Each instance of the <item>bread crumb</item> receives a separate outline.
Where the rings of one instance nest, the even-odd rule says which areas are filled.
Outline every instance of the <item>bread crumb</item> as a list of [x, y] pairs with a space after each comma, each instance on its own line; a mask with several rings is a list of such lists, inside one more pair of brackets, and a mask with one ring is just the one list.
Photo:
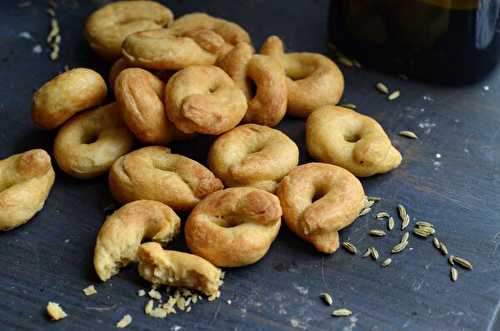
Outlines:
[[154, 307], [154, 302], [151, 298], [151, 300], [149, 300], [145, 307], [145, 313], [150, 316], [153, 317], [158, 318], [162, 318], [162, 319], [166, 318], [167, 314], [168, 314], [166, 310], [160, 307]]
[[130, 325], [132, 321], [132, 316], [129, 314], [127, 314], [123, 316], [121, 320], [116, 323], [116, 327], [119, 328], [125, 328]]
[[161, 300], [162, 298], [162, 296], [160, 292], [155, 289], [151, 289], [148, 293], [148, 294], [152, 299]]
[[89, 285], [89, 286], [83, 289], [83, 291], [86, 296], [90, 296], [96, 294], [97, 294], [97, 290], [96, 290], [94, 285]]
[[63, 309], [62, 309], [58, 303], [52, 302], [48, 302], [46, 309], [48, 314], [52, 319], [53, 320], [59, 320], [63, 319], [67, 317], [67, 315]]
[[231, 300], [227, 300], [227, 304], [230, 305], [232, 304], [232, 301]]
[[141, 297], [145, 296], [146, 292], [144, 291], [146, 290], [140, 289], [137, 294], [140, 298]]

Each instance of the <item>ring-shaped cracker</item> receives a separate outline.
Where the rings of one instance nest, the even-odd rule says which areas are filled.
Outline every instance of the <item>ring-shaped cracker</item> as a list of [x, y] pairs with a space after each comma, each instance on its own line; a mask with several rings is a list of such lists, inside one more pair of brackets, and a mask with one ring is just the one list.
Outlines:
[[109, 174], [109, 184], [111, 192], [117, 200], [123, 203], [143, 199], [161, 201], [177, 211], [190, 210], [203, 198], [207, 195], [223, 188], [222, 182], [208, 169], [198, 162], [178, 154], [172, 154], [168, 148], [157, 146], [150, 146], [136, 150], [121, 157], [113, 165]]
[[280, 131], [264, 126], [253, 124], [245, 124], [237, 127], [217, 138], [210, 149], [208, 159], [210, 169], [215, 173], [217, 177], [221, 178], [226, 186], [250, 186], [262, 189], [273, 193], [281, 179], [297, 166], [299, 159], [299, 150], [297, 146], [290, 138]]
[[361, 114], [351, 109], [335, 106], [324, 106], [313, 112], [308, 118], [306, 124], [306, 140], [308, 150], [312, 157], [320, 161], [337, 165], [343, 167], [359, 177], [365, 177], [390, 171], [400, 165], [402, 158], [401, 154], [392, 144], [389, 138], [377, 121], [370, 117]]
[[337, 166], [321, 163], [308, 163], [295, 168], [283, 179], [278, 188], [277, 193], [283, 208], [284, 219], [290, 229], [301, 238], [313, 244], [318, 251], [326, 253], [333, 253], [339, 246], [339, 235], [338, 231], [350, 225], [358, 216], [364, 205], [365, 194], [360, 181], [348, 171]]
[[267, 252], [278, 233], [280, 227], [282, 211], [278, 198], [272, 194], [262, 190], [248, 187], [240, 187], [227, 189], [210, 194], [197, 205], [189, 216], [185, 226], [185, 235], [187, 244], [192, 252], [221, 267], [238, 267], [255, 263], [261, 259]]
[[86, 112], [73, 117], [60, 128], [54, 142], [54, 150], [55, 158], [60, 168], [69, 175], [79, 178], [89, 178], [97, 176], [107, 171], [112, 165], [115, 160], [132, 149], [134, 139], [132, 133], [121, 119], [119, 108], [115, 102]]

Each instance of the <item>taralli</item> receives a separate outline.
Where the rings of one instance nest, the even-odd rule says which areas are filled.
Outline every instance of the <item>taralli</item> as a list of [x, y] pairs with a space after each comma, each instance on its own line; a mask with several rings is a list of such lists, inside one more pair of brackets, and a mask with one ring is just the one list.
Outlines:
[[300, 166], [291, 171], [281, 182], [277, 191], [283, 210], [284, 219], [290, 229], [303, 239], [312, 243], [319, 252], [332, 253], [339, 247], [339, 235], [338, 231], [350, 225], [358, 216], [364, 205], [365, 194], [362, 186], [358, 179], [346, 170], [333, 165], [320, 163], [310, 163]]
[[[214, 64], [218, 57], [217, 52], [213, 53], [205, 49], [196, 42], [193, 38], [176, 34], [174, 30], [170, 29], [160, 29], [154, 30], [138, 32], [128, 36], [123, 43], [122, 48], [122, 54], [126, 61], [133, 65], [151, 69], [180, 69], [195, 65], [207, 65]], [[218, 40], [217, 44], [225, 44], [221, 37], [212, 32], [202, 34], [204, 39], [212, 40], [212, 44], [217, 42], [213, 40]], [[200, 34], [199, 38], [203, 37]]]
[[197, 133], [216, 135], [223, 133], [235, 127], [243, 118], [247, 109], [247, 102], [243, 93], [223, 70], [214, 66], [191, 66], [176, 73], [169, 81], [166, 86], [165, 97], [165, 103], [168, 118], [174, 123], [177, 128], [185, 133]]
[[127, 36], [136, 32], [157, 29], [168, 26], [173, 20], [173, 14], [168, 8], [156, 2], [150, 1], [117, 1], [104, 6], [99, 9], [90, 15], [85, 26], [85, 35], [91, 47], [103, 58], [107, 60], [115, 60], [121, 56], [121, 44]]
[[79, 178], [89, 178], [97, 176], [107, 171], [112, 165], [115, 160], [132, 149], [133, 145], [133, 135], [121, 119], [118, 107], [115, 102], [81, 114], [73, 118], [61, 127], [55, 139], [54, 146], [54, 152], [57, 163], [63, 171], [72, 176]]
[[223, 181], [226, 186], [250, 186], [262, 189], [273, 193], [281, 179], [297, 166], [299, 159], [299, 149], [293, 141], [280, 131], [264, 126], [253, 124], [245, 124], [237, 127], [219, 137], [210, 148], [208, 159], [210, 169]]
[[37, 90], [33, 96], [32, 107], [32, 117], [34, 124], [43, 129], [53, 129], [58, 127], [78, 112], [98, 105], [103, 101], [107, 93], [107, 88], [104, 80], [101, 75], [93, 70], [84, 68], [75, 68], [67, 71], [50, 80]]
[[176, 211], [190, 210], [203, 198], [207, 195], [222, 188], [222, 182], [208, 169], [199, 163], [181, 155], [171, 154], [168, 148], [157, 146], [152, 146], [139, 149], [123, 156], [114, 163], [109, 175], [109, 183], [111, 191], [116, 199], [123, 203], [135, 200], [146, 199], [160, 201], [168, 205]]
[[337, 65], [327, 57], [320, 54], [303, 52], [301, 53], [284, 53], [283, 43], [278, 37], [272, 36], [266, 41], [261, 50], [262, 53], [273, 57], [284, 66], [287, 77], [288, 97], [287, 113], [294, 116], [302, 117], [306, 117], [313, 111], [321, 106], [338, 103], [342, 95], [344, 88], [344, 81], [343, 76]]
[[181, 34], [187, 34], [199, 31], [208, 30], [212, 31], [219, 35], [228, 43], [235, 46], [238, 42], [252, 43], [249, 35], [242, 27], [235, 23], [208, 15], [204, 13], [190, 13], [176, 19], [170, 28]]
[[138, 252], [139, 265], [138, 268], [139, 273], [143, 278], [152, 283], [158, 285], [165, 285], [185, 288], [197, 290], [205, 294], [210, 297], [214, 297], [218, 295], [221, 282], [221, 270], [216, 267], [206, 260], [198, 256], [181, 252], [169, 250], [163, 250], [160, 244], [154, 243], [145, 243], [140, 246]]
[[399, 166], [401, 162], [402, 157], [398, 150], [392, 145], [390, 140], [379, 123], [372, 118], [343, 107], [331, 106], [324, 106], [313, 112], [306, 121], [306, 139], [308, 151], [315, 159], [340, 166], [348, 170], [357, 176], [364, 177], [387, 172]]
[[166, 205], [160, 202], [147, 200], [140, 200], [129, 203], [123, 206], [108, 217], [100, 229], [98, 234], [94, 251], [94, 265], [96, 272], [101, 280], [105, 281], [118, 273], [120, 268], [125, 266], [131, 262], [137, 260], [137, 251], [140, 245], [143, 240], [149, 240], [165, 244], [171, 241], [175, 235], [179, 234], [180, 224], [180, 219], [172, 209]]
[[261, 259], [267, 252], [278, 233], [281, 223], [282, 210], [278, 198], [272, 194], [262, 190], [246, 187], [227, 189], [213, 193], [200, 202], [191, 213], [185, 226], [185, 236], [187, 244], [192, 252], [221, 267], [238, 267], [255, 263]]
[[50, 156], [43, 150], [39, 149], [35, 149], [19, 154], [13, 155], [0, 161], [0, 231], [7, 231], [24, 224], [34, 217], [34, 215], [42, 209], [55, 180], [55, 174], [51, 164]]
[[151, 73], [143, 69], [137, 68], [129, 68], [122, 71], [116, 79], [114, 90], [117, 102], [121, 111], [122, 118], [129, 128], [142, 143], [149, 144], [157, 144], [161, 145], [166, 144], [172, 140], [175, 136], [180, 134], [173, 124], [168, 120], [165, 112], [163, 100], [164, 88], [164, 84], [161, 80]]
[[[276, 60], [269, 56], [263, 55], [252, 55], [253, 51], [252, 47], [246, 43], [240, 43], [220, 61], [219, 66], [230, 75], [230, 76], [245, 94], [248, 101], [248, 109], [243, 121], [247, 122], [270, 126], [274, 126], [278, 124], [285, 115], [287, 107], [287, 87], [286, 78], [282, 66]], [[254, 84], [256, 90], [252, 91], [251, 84]]]

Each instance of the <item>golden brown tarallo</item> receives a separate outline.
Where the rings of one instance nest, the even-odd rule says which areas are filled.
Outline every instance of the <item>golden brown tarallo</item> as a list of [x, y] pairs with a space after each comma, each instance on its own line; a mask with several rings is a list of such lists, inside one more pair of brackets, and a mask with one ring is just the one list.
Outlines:
[[173, 14], [168, 8], [154, 1], [118, 1], [106, 5], [91, 14], [88, 19], [85, 26], [85, 35], [90, 45], [98, 55], [105, 59], [110, 61], [118, 59], [121, 54], [121, 47], [122, 43], [127, 36], [136, 32], [157, 29], [168, 26], [173, 20]]
[[116, 79], [114, 91], [121, 113], [122, 118], [129, 128], [142, 143], [149, 144], [154, 144], [163, 145], [182, 135], [167, 118], [163, 101], [164, 91], [165, 84], [153, 74], [143, 69], [137, 68], [129, 68], [123, 70]]
[[239, 43], [223, 58], [219, 61], [218, 65], [229, 74], [235, 83], [244, 93], [248, 101], [248, 109], [244, 119], [245, 122], [271, 126], [275, 126], [282, 120], [285, 115], [287, 106], [287, 86], [285, 73], [280, 63], [270, 56], [264, 55], [253, 55], [253, 47], [247, 43]]
[[50, 156], [43, 149], [35, 149], [19, 154], [13, 155], [0, 161], [0, 231], [7, 231], [22, 225], [34, 217], [34, 215], [42, 209], [52, 187], [55, 179], [55, 174], [51, 164]]
[[281, 64], [285, 71], [287, 78], [288, 98], [287, 113], [293, 116], [302, 117], [306, 117], [313, 111], [322, 105], [337, 104], [341, 97], [344, 89], [344, 78], [338, 66], [329, 58], [321, 54], [304, 52], [296, 53], [285, 53], [282, 40], [275, 36], [271, 36], [266, 40], [261, 49], [261, 53], [273, 57]]
[[269, 192], [249, 187], [239, 187], [226, 189], [211, 194], [200, 202], [191, 213], [185, 225], [185, 236], [187, 244], [192, 252], [221, 267], [238, 267], [252, 264], [257, 262], [266, 254], [279, 231], [281, 223], [282, 210], [278, 198]]
[[179, 233], [180, 225], [180, 219], [172, 209], [161, 202], [148, 200], [140, 200], [129, 203], [123, 206], [108, 217], [101, 227], [98, 234], [94, 251], [94, 267], [99, 278], [103, 281], [107, 280], [118, 273], [120, 268], [125, 266], [131, 262], [137, 260], [137, 251], [140, 245], [143, 240], [148, 240], [165, 244], [169, 242]]
[[156, 285], [163, 285], [186, 288], [199, 291], [210, 297], [216, 297], [219, 293], [219, 288], [221, 284], [221, 270], [213, 265], [208, 261], [196, 255], [170, 250], [164, 250], [159, 243], [150, 242], [143, 244], [139, 247], [138, 254], [139, 263], [138, 270], [140, 275], [148, 281]]
[[185, 133], [197, 133], [217, 135], [234, 128], [243, 118], [247, 109], [247, 102], [243, 93], [223, 70], [214, 66], [192, 66], [177, 72], [169, 81], [166, 86], [165, 97], [165, 102], [167, 115], [177, 128]]
[[91, 108], [100, 104], [106, 96], [107, 92], [106, 84], [101, 75], [93, 70], [85, 68], [75, 68], [58, 75], [38, 89], [33, 96], [32, 107], [32, 121], [39, 127], [43, 129], [52, 129], [57, 128], [78, 112]]
[[325, 253], [333, 253], [339, 248], [339, 231], [348, 226], [357, 218], [364, 205], [365, 196], [363, 188], [359, 180], [345, 169], [333, 165], [321, 163], [308, 163], [295, 168], [283, 179], [278, 188], [277, 193], [283, 208], [284, 219], [290, 229], [301, 238], [313, 244], [318, 251]]
[[[127, 62], [133, 65], [151, 69], [164, 69], [175, 70], [185, 68], [194, 65], [210, 65], [216, 62], [218, 55], [207, 50], [198, 44], [196, 40], [190, 37], [177, 34], [173, 29], [159, 29], [139, 32], [129, 35], [124, 41], [122, 45], [122, 55]], [[198, 36], [212, 41], [213, 44], [218, 42], [224, 44], [221, 37], [212, 32], [208, 32]]]
[[116, 103], [112, 103], [81, 114], [73, 118], [61, 127], [55, 139], [54, 146], [54, 152], [57, 163], [62, 170], [71, 176], [79, 178], [89, 178], [97, 176], [107, 171], [112, 165], [115, 160], [132, 149], [133, 145], [133, 135], [121, 119], [118, 107]]
[[237, 127], [219, 137], [210, 148], [208, 159], [209, 167], [223, 181], [226, 186], [250, 186], [262, 189], [273, 193], [281, 179], [297, 166], [299, 159], [299, 150], [296, 144], [287, 136], [278, 130], [255, 124], [246, 124]]
[[203, 198], [207, 195], [223, 188], [222, 183], [211, 171], [196, 161], [177, 154], [172, 154], [168, 148], [157, 146], [149, 146], [137, 150], [123, 156], [114, 163], [109, 175], [109, 185], [112, 193], [117, 200], [124, 203], [136, 200], [145, 199], [160, 201], [168, 205], [176, 211], [190, 210]]
[[336, 106], [324, 106], [313, 112], [308, 118], [306, 124], [306, 140], [308, 150], [312, 157], [320, 161], [337, 165], [343, 167], [359, 177], [365, 177], [390, 171], [400, 165], [402, 157], [398, 150], [392, 145], [390, 139], [376, 120], [350, 109]]
[[122, 46], [122, 54], [129, 63], [152, 69], [181, 69], [193, 65], [213, 65], [217, 60], [225, 55], [239, 42], [250, 42], [250, 38], [247, 32], [237, 24], [201, 13], [192, 13], [179, 18], [167, 29], [138, 32], [127, 37]]

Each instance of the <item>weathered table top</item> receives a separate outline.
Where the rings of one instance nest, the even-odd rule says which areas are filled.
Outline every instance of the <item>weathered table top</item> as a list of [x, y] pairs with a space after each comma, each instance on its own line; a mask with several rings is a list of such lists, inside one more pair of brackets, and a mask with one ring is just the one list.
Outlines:
[[[105, 216], [105, 208], [113, 203], [104, 176], [88, 181], [72, 179], [58, 171], [55, 185], [43, 211], [27, 225], [0, 235], [0, 329], [101, 330], [114, 329], [114, 324], [127, 312], [135, 318], [130, 329], [151, 330], [281, 330], [293, 328], [315, 330], [499, 330], [500, 323], [496, 318], [500, 304], [500, 255], [496, 248], [500, 245], [500, 108], [500, 80], [495, 72], [481, 84], [453, 89], [406, 81], [371, 71], [343, 68], [346, 79], [345, 102], [355, 103], [361, 111], [380, 121], [404, 156], [403, 164], [392, 173], [363, 180], [366, 193], [384, 198], [374, 209], [394, 212], [397, 203], [403, 203], [412, 217], [431, 220], [452, 254], [465, 257], [474, 262], [474, 272], [460, 271], [458, 282], [450, 282], [447, 261], [429, 243], [411, 236], [410, 250], [394, 257], [391, 267], [381, 269], [380, 264], [339, 251], [331, 256], [319, 254], [284, 228], [266, 257], [256, 265], [228, 271], [221, 299], [210, 304], [205, 301], [194, 306], [192, 312], [174, 315], [165, 320], [150, 319], [142, 311], [147, 298], [137, 298], [136, 291], [148, 286], [137, 274], [135, 267], [130, 267], [103, 285], [99, 282], [92, 268], [92, 250], [97, 232]], [[30, 101], [33, 90], [66, 66], [92, 66], [106, 74], [106, 68], [89, 49], [82, 34], [85, 17], [102, 3], [98, 1], [63, 1], [57, 12], [62, 31], [61, 58], [55, 62], [48, 60], [48, 48], [44, 42], [49, 25], [45, 1], [34, 1], [30, 7], [18, 8], [15, 1], [2, 1], [0, 5], [0, 158], [36, 147], [50, 149], [55, 133], [36, 130], [30, 120]], [[197, 10], [232, 19], [247, 28], [257, 47], [270, 34], [282, 35], [289, 49], [328, 53], [326, 43], [327, 1], [207, 1], [181, 0], [167, 3], [177, 16]], [[371, 214], [362, 218], [342, 233], [361, 249], [375, 244], [385, 258], [401, 234], [399, 230], [382, 239], [368, 237], [367, 231], [377, 225]], [[201, 137], [194, 141], [172, 144], [173, 150], [205, 162], [210, 139]], [[309, 161], [304, 145], [304, 121], [287, 118], [279, 127], [301, 146], [301, 163]], [[350, 318], [334, 318], [329, 315], [333, 307], [327, 307], [317, 298], [322, 291], [332, 293], [335, 307], [347, 307], [355, 313]], [[45, 304], [50, 300], [61, 303], [70, 316], [61, 322], [50, 322], [45, 314]], [[372, 87], [378, 80], [403, 93], [399, 99], [389, 102]], [[89, 284], [96, 284], [99, 294], [86, 298], [81, 290]], [[414, 130], [421, 139], [412, 140], [397, 136], [398, 131]], [[32, 51], [39, 43], [44, 50], [40, 55]], [[180, 239], [172, 246], [184, 249]]]

